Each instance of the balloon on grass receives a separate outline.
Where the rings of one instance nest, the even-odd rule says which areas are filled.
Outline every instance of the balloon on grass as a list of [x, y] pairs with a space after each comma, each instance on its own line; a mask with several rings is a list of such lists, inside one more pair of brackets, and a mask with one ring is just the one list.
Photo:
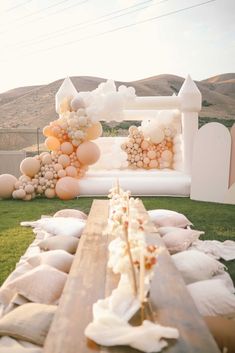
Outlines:
[[17, 178], [14, 176], [10, 174], [3, 174], [1, 175], [0, 176], [0, 198], [6, 199], [11, 197], [15, 187], [15, 183], [17, 182]]
[[55, 190], [58, 197], [63, 200], [69, 200], [74, 198], [78, 196], [79, 194], [79, 185], [78, 180], [72, 177], [67, 176], [58, 180]]

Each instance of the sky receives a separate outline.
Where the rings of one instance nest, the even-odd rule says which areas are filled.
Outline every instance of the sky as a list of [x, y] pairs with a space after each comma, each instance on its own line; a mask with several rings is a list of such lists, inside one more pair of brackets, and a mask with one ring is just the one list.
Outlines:
[[229, 0], [200, 0], [19, 0], [0, 0], [0, 92], [23, 86], [45, 84], [69, 76], [93, 76], [125, 81], [131, 81], [162, 74], [171, 74], [184, 77], [189, 73], [194, 80], [201, 80], [219, 74], [230, 72], [235, 72], [235, 0]]

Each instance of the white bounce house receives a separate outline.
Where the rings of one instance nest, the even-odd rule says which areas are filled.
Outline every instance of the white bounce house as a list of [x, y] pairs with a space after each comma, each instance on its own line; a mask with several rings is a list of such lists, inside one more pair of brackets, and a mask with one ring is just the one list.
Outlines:
[[201, 109], [201, 94], [196, 85], [189, 75], [184, 82], [179, 92], [178, 96], [166, 96], [136, 97], [132, 100], [127, 101], [124, 106], [123, 116], [123, 120], [138, 120], [144, 122], [149, 120], [153, 121], [158, 119], [158, 113], [165, 111], [178, 117], [180, 126], [179, 133], [175, 139], [175, 148], [173, 168], [151, 169], [140, 169], [121, 168], [115, 162], [118, 151], [121, 145], [126, 139], [125, 137], [101, 137], [94, 142], [100, 147], [101, 153], [101, 159], [94, 165], [89, 167], [88, 171], [83, 178], [79, 181], [80, 187], [80, 194], [84, 196], [90, 196], [107, 195], [108, 191], [117, 178], [123, 188], [131, 191], [133, 195], [146, 195], [189, 196], [190, 194], [192, 163], [194, 137], [198, 130], [198, 114]]

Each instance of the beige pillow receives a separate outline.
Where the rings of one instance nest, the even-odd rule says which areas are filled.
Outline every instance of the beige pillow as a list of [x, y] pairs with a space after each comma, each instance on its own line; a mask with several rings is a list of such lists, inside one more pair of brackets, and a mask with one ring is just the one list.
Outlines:
[[152, 220], [156, 227], [171, 227], [171, 226], [175, 227], [184, 228], [188, 226], [193, 225], [192, 224], [185, 215], [182, 214], [175, 211], [163, 209], [154, 209], [156, 210], [152, 210], [148, 211], [151, 220]]
[[190, 245], [199, 238], [201, 234], [205, 233], [200, 231], [189, 229], [181, 229], [179, 230], [173, 231], [163, 236], [163, 240], [169, 252], [172, 254], [182, 251], [187, 250]]
[[0, 352], [3, 353], [43, 353], [43, 348], [39, 346], [29, 342], [25, 341], [17, 340], [11, 337], [7, 336], [0, 336]]
[[224, 272], [225, 267], [223, 264], [209, 256], [199, 251], [195, 250], [187, 250], [173, 255], [171, 257], [175, 265], [180, 272], [183, 277], [186, 284], [189, 284], [195, 282], [212, 278], [214, 275], [219, 274]]
[[30, 301], [38, 303], [48, 304], [52, 304], [56, 302], [60, 297], [62, 293], [65, 283], [67, 279], [67, 274], [47, 265], [40, 265], [27, 273], [9, 283], [8, 287], [26, 298]]
[[55, 313], [57, 307], [53, 305], [47, 305], [35, 303], [27, 303], [17, 308], [4, 316], [0, 321], [0, 335], [4, 337], [4, 335], [31, 342], [38, 345], [43, 346], [46, 337]]
[[82, 219], [86, 220], [87, 219], [87, 215], [83, 212], [79, 210], [73, 209], [63, 209], [55, 213], [53, 217], [69, 217]]
[[193, 283], [188, 285], [187, 287], [195, 303], [197, 308], [201, 315], [206, 316], [215, 316], [219, 315], [224, 316], [228, 318], [235, 318], [235, 295], [231, 293], [224, 283], [221, 279], [213, 279], [209, 280], [206, 280]]
[[38, 255], [30, 257], [27, 261], [34, 267], [44, 264], [51, 266], [61, 271], [68, 273], [70, 270], [74, 258], [75, 257], [64, 250], [59, 249], [57, 250], [52, 250], [47, 252], [41, 253]]
[[55, 250], [59, 249], [64, 250], [71, 254], [74, 254], [76, 251], [78, 246], [79, 240], [78, 238], [73, 237], [69, 237], [61, 235], [57, 235], [59, 236], [54, 236], [43, 240], [37, 245], [41, 248], [40, 249], [45, 251], [50, 250]]

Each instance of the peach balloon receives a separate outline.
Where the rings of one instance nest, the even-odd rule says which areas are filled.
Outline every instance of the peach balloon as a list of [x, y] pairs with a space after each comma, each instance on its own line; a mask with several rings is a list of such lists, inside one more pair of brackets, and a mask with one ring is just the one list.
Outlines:
[[79, 184], [77, 179], [68, 176], [63, 178], [62, 178], [57, 182], [55, 190], [58, 197], [63, 200], [69, 200], [74, 198], [78, 196], [79, 194]]
[[62, 169], [63, 169], [63, 166], [61, 164], [57, 163], [54, 165], [54, 170], [57, 172]]
[[157, 168], [158, 167], [158, 163], [157, 160], [151, 160], [149, 164], [149, 167], [152, 168]]
[[60, 146], [60, 142], [59, 141], [56, 137], [52, 136], [50, 136], [45, 140], [45, 144], [48, 149], [54, 151], [59, 150]]
[[58, 163], [61, 164], [64, 168], [68, 166], [69, 164], [70, 166], [70, 159], [68, 155], [64, 154], [60, 155], [58, 159]]
[[163, 161], [167, 161], [168, 162], [172, 160], [173, 156], [172, 152], [169, 150], [164, 150], [161, 155], [161, 157]]
[[50, 126], [45, 126], [43, 129], [43, 135], [46, 137], [53, 136], [53, 133]]
[[103, 132], [103, 130], [102, 126], [100, 122], [96, 122], [98, 123], [93, 124], [87, 129], [86, 134], [86, 139], [89, 140], [94, 140], [101, 136]]
[[44, 165], [47, 164], [51, 164], [52, 162], [52, 158], [50, 154], [51, 153], [48, 153], [42, 156], [42, 162]]
[[4, 198], [9, 198], [11, 197], [14, 190], [15, 183], [17, 182], [17, 178], [14, 176], [10, 174], [4, 174], [0, 175], [0, 198], [6, 199]]
[[25, 192], [28, 194], [30, 194], [34, 192], [34, 187], [30, 184], [29, 184], [25, 186]]
[[73, 166], [70, 166], [66, 167], [65, 171], [66, 170], [67, 177], [68, 176], [73, 177], [77, 177], [77, 169]]
[[151, 160], [155, 159], [156, 157], [156, 152], [154, 151], [148, 151], [147, 153], [147, 157]]
[[32, 157], [27, 157], [21, 162], [20, 167], [20, 171], [24, 174], [29, 177], [34, 177], [34, 175], [38, 173], [40, 169], [40, 164], [39, 160], [36, 159]]
[[70, 155], [73, 151], [73, 145], [69, 142], [65, 142], [63, 143], [62, 143], [60, 148], [63, 153], [66, 154]]
[[66, 176], [67, 175], [65, 170], [63, 169], [62, 169], [57, 172], [59, 173], [57, 173], [59, 178], [62, 178]]
[[96, 163], [100, 156], [100, 150], [98, 146], [94, 143], [90, 141], [85, 141], [87, 142], [84, 142], [78, 147], [76, 152], [78, 160], [83, 164], [88, 165], [90, 165]]
[[141, 143], [141, 147], [143, 150], [147, 150], [149, 146], [149, 143], [145, 140]]
[[44, 193], [47, 198], [54, 198], [56, 195], [55, 190], [50, 188], [46, 189]]

